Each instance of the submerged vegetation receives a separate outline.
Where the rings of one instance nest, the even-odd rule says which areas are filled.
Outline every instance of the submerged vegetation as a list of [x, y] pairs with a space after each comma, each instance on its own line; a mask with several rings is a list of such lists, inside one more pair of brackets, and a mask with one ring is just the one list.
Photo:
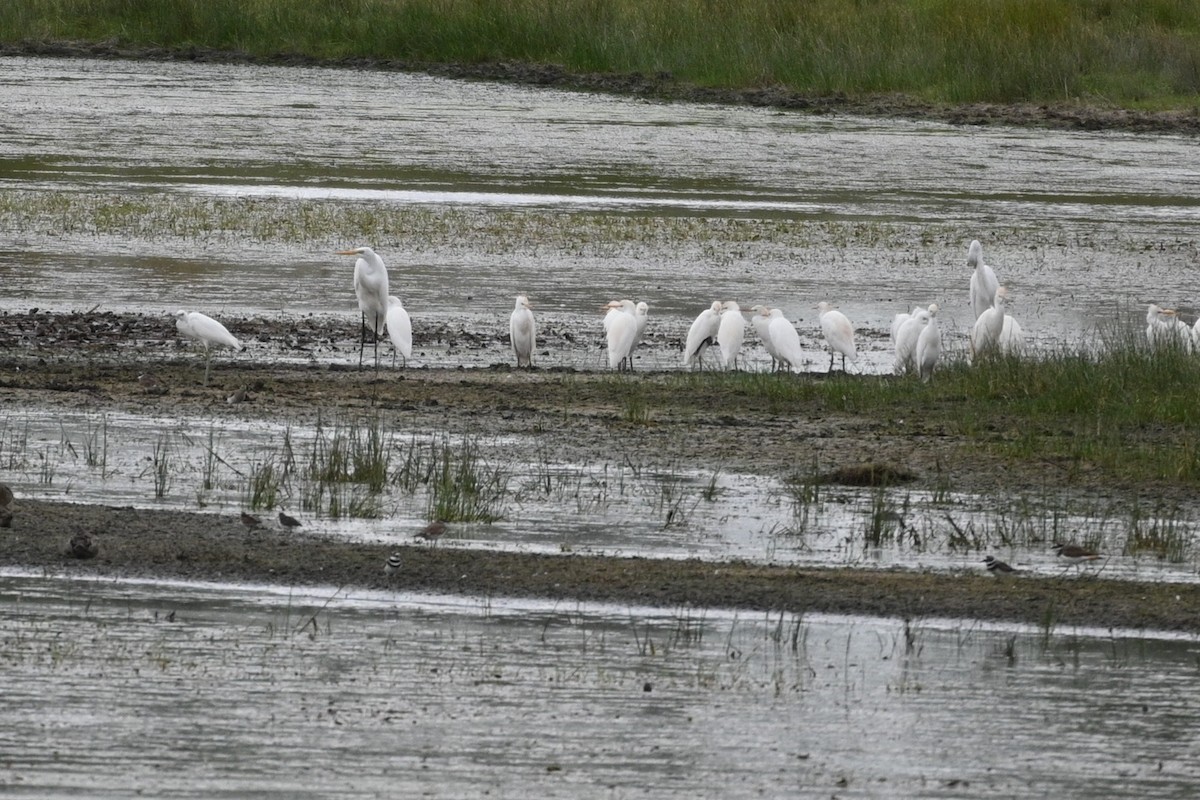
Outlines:
[[323, 59], [372, 59], [424, 63], [519, 62], [556, 65], [569, 72], [662, 75], [699, 86], [730, 88], [783, 87], [811, 95], [903, 93], [936, 102], [1077, 102], [1128, 107], [1195, 108], [1200, 86], [1200, 6], [1188, 0], [1085, 0], [993, 0], [977, 3], [936, 0], [849, 3], [839, 0], [799, 3], [777, 0], [716, 4], [702, 0], [597, 3], [587, 0], [279, 0], [145, 0], [24, 0], [0, 5], [0, 42], [77, 40], [180, 50], [201, 47], [267, 57], [287, 54]]

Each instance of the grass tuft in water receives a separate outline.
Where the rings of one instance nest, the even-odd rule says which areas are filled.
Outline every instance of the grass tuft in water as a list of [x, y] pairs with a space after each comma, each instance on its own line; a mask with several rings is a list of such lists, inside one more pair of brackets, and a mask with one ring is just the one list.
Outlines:
[[508, 474], [502, 467], [489, 464], [481, 454], [477, 443], [467, 440], [457, 447], [452, 445], [447, 437], [440, 442], [431, 444], [429, 495], [427, 519], [448, 522], [494, 522], [503, 518], [507, 498]]

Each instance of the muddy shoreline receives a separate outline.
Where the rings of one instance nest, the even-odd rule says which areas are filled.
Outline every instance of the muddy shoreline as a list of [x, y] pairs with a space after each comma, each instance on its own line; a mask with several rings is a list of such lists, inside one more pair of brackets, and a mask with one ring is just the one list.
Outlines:
[[[584, 463], [619, 440], [637, 462], [671, 464], [704, 440], [727, 452], [726, 469], [753, 472], [765, 469], [758, 454], [768, 450], [780, 457], [776, 464], [805, 464], [818, 452], [829, 470], [879, 463], [916, 488], [933, 486], [932, 462], [953, 473], [960, 490], [995, 488], [1001, 474], [1007, 487], [1044, 485], [1055, 476], [1042, 464], [1000, 463], [955, 436], [812, 407], [780, 411], [744, 400], [714, 415], [720, 388], [673, 400], [670, 374], [641, 372], [621, 382], [594, 371], [434, 368], [362, 370], [330, 363], [284, 364], [277, 359], [291, 347], [308, 347], [271, 330], [282, 351], [216, 358], [210, 386], [202, 386], [202, 360], [177, 338], [169, 322], [137, 315], [34, 312], [0, 315], [0, 395], [6, 409], [120, 410], [162, 418], [197, 415], [207, 419], [301, 419], [321, 413], [371, 413], [398, 429], [521, 437], [566, 459]], [[405, 589], [655, 605], [958, 618], [1200, 632], [1200, 584], [1137, 583], [1073, 577], [995, 580], [982, 569], [968, 573], [831, 569], [572, 554], [550, 555], [474, 550], [450, 538], [442, 547], [423, 546], [401, 529], [384, 542], [362, 544], [331, 540], [303, 529], [286, 533], [272, 522], [249, 532], [235, 516], [42, 501], [17, 495], [11, 528], [0, 529], [0, 565], [62, 574], [266, 582], [293, 585]], [[336, 350], [357, 351], [336, 319], [320, 324], [306, 317], [307, 334]], [[653, 398], [651, 419], [635, 424], [622, 414], [623, 393], [633, 388]], [[68, 541], [81, 532], [93, 537], [100, 551], [92, 560], [69, 556]], [[385, 577], [383, 563], [392, 551], [402, 552], [403, 568]], [[231, 320], [231, 326], [262, 329], [271, 323], [261, 320]], [[248, 386], [249, 398], [231, 405], [230, 393]]]
[[198, 47], [179, 48], [135, 47], [112, 42], [28, 41], [0, 44], [0, 55], [171, 61], [299, 67], [317, 67], [396, 72], [415, 72], [456, 79], [497, 81], [566, 90], [605, 93], [659, 100], [777, 108], [811, 113], [926, 120], [962, 125], [1011, 125], [1073, 130], [1106, 130], [1164, 134], [1200, 135], [1200, 113], [1195, 110], [1148, 112], [1079, 103], [980, 103], [957, 105], [929, 103], [907, 95], [848, 96], [844, 94], [810, 95], [780, 87], [732, 89], [699, 87], [679, 81], [669, 74], [576, 74], [556, 65], [511, 62], [465, 63], [430, 63], [388, 59], [322, 59], [286, 53], [263, 56], [239, 51], [227, 51]]

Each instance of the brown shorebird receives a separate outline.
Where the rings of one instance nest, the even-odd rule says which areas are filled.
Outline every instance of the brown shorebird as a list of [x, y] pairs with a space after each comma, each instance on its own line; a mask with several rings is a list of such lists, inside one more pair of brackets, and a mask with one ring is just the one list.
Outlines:
[[302, 523], [295, 518], [281, 511], [279, 511], [278, 518], [279, 522], [284, 528], [289, 530], [301, 527]]
[[241, 512], [240, 517], [242, 524], [248, 529], [253, 530], [257, 528], [261, 525], [261, 520], [255, 516], [245, 512]]
[[81, 532], [72, 537], [68, 545], [68, 553], [75, 558], [84, 559], [89, 559], [96, 556], [99, 548], [97, 544], [88, 533]]
[[987, 570], [992, 574], [997, 576], [1010, 575], [1019, 572], [1019, 570], [1000, 560], [994, 558], [993, 556], [989, 555], [983, 561], [986, 565]]
[[385, 564], [384, 569], [385, 574], [390, 575], [395, 574], [401, 568], [402, 562], [400, 553], [396, 552], [390, 555]]
[[447, 529], [446, 523], [439, 520], [431, 523], [415, 535], [415, 538], [422, 539], [431, 543], [435, 543], [446, 533]]
[[1102, 558], [1102, 555], [1094, 550], [1071, 544], [1054, 543], [1053, 548], [1057, 555], [1066, 561], [1071, 564], [1078, 564], [1089, 561], [1094, 561]]
[[10, 506], [14, 499], [14, 495], [10, 487], [6, 484], [0, 482], [0, 507], [7, 508]]

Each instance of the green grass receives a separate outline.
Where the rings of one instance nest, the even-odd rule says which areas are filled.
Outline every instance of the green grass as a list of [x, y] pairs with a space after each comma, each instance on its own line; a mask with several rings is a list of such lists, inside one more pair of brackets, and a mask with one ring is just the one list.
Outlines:
[[723, 3], [698, 0], [275, 0], [16, 0], [0, 5], [0, 41], [72, 39], [179, 48], [200, 46], [265, 56], [288, 53], [333, 59], [360, 57], [426, 62], [485, 62], [506, 60], [556, 64], [574, 72], [669, 73], [687, 82], [714, 87], [784, 86], [815, 94], [907, 93], [936, 101], [1089, 101], [1128, 106], [1195, 108], [1200, 87], [1200, 5], [1191, 0], [808, 0], [751, 0]]

